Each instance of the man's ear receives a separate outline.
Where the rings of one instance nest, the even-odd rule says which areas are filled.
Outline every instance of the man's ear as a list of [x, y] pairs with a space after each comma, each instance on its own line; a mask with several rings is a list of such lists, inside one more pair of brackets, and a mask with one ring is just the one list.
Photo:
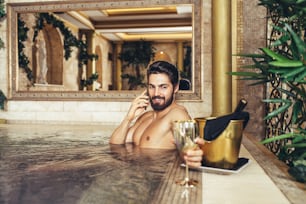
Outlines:
[[177, 93], [179, 90], [179, 84], [177, 84], [174, 88], [174, 93]]

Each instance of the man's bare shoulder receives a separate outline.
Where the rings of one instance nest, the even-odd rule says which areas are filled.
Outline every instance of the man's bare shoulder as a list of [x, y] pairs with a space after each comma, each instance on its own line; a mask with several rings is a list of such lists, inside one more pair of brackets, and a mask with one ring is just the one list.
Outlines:
[[136, 121], [139, 123], [140, 121], [140, 123], [145, 120], [149, 118], [152, 118], [154, 114], [154, 111], [150, 110], [144, 113], [140, 116], [138, 118]]
[[190, 116], [186, 108], [183, 106], [176, 103], [174, 103], [169, 113], [170, 117], [177, 120], [181, 120], [190, 119]]

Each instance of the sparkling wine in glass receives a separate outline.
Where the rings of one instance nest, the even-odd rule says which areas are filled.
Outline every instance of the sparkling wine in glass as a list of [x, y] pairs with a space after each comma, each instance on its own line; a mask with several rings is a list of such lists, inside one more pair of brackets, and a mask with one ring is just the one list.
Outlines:
[[[196, 139], [197, 126], [197, 122], [194, 120], [181, 120], [179, 121], [174, 121], [173, 124], [173, 133], [176, 145], [181, 157], [189, 150], [198, 148], [198, 145], [194, 143], [195, 137]], [[193, 187], [197, 185], [198, 181], [193, 179], [189, 178], [189, 168], [187, 162], [185, 165], [185, 178], [183, 179], [178, 180], [176, 183], [183, 186], [189, 187]]]

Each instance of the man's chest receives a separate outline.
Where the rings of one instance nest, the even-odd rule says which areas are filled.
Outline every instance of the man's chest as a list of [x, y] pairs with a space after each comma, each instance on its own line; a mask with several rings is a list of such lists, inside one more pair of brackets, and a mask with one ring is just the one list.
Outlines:
[[140, 146], [147, 147], [161, 148], [167, 146], [172, 146], [171, 142], [172, 134], [171, 128], [171, 124], [166, 121], [167, 120], [160, 119], [158, 120], [154, 120], [147, 124], [148, 125], [144, 128], [142, 133], [140, 137]]

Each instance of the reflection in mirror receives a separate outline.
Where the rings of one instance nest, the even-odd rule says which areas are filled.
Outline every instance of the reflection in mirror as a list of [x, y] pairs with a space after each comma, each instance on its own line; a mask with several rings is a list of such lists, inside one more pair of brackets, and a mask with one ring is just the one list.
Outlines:
[[116, 1], [110, 2], [88, 1], [78, 4], [64, 2], [58, 3], [14, 3], [8, 4], [10, 18], [11, 48], [12, 98], [26, 98], [41, 99], [45, 98], [64, 99], [81, 99], [88, 100], [92, 99], [107, 100], [117, 99], [124, 100], [129, 100], [138, 94], [137, 90], [144, 89], [146, 82], [146, 66], [154, 60], [166, 60], [176, 65], [180, 71], [182, 85], [178, 100], [200, 100], [200, 70], [201, 62], [200, 57], [194, 58], [201, 55], [201, 43], [193, 43], [201, 40], [201, 6], [200, 1], [178, 0], [164, 1], [158, 4], [154, 1], [144, 1], [136, 2]]

